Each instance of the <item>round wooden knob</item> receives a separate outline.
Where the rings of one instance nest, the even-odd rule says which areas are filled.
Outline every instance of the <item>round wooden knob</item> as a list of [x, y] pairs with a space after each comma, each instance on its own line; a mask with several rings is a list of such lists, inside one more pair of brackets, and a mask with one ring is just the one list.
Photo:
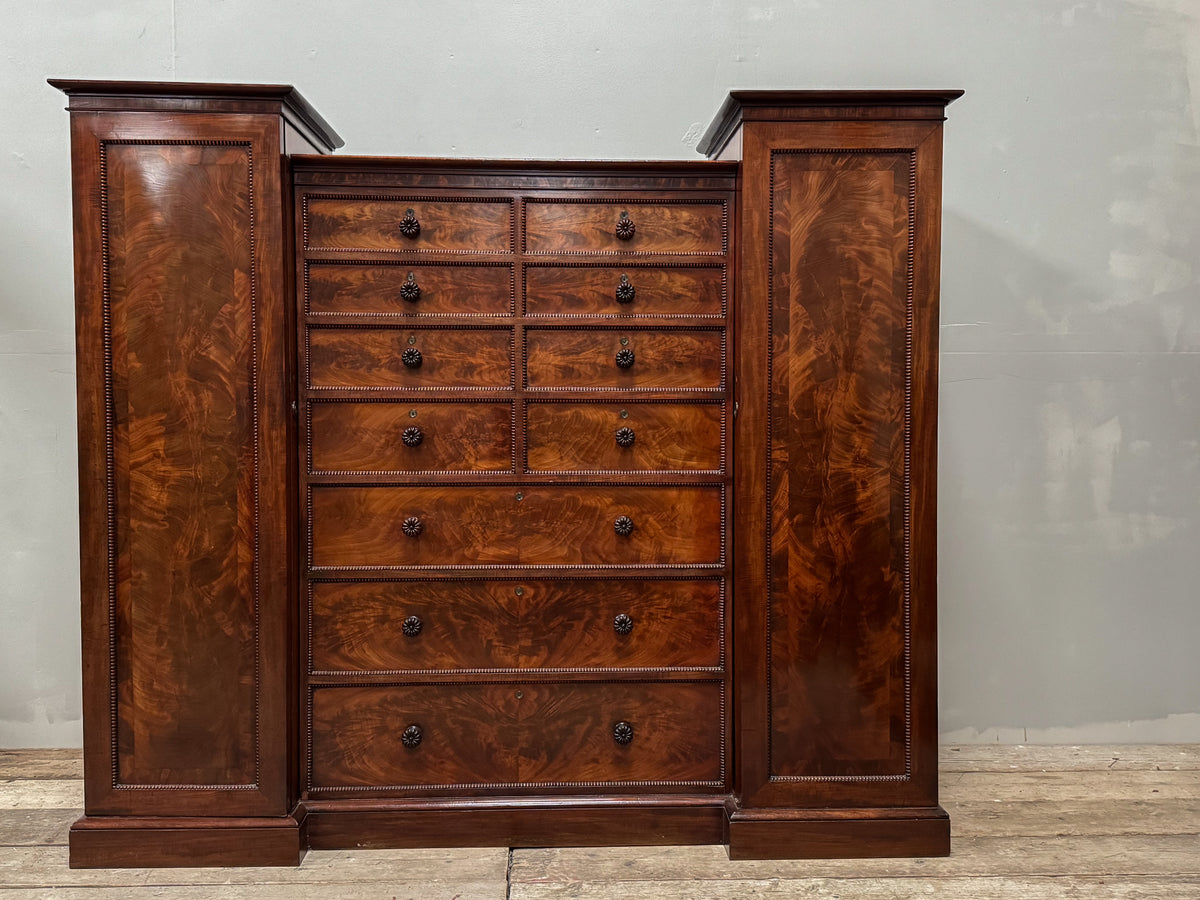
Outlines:
[[406, 212], [405, 216], [401, 220], [398, 227], [401, 234], [406, 237], [411, 238], [417, 237], [420, 233], [421, 228], [418, 220], [415, 215], [414, 210], [410, 208]]
[[634, 524], [631, 518], [627, 516], [620, 516], [614, 522], [613, 526], [616, 533], [621, 536], [627, 536], [631, 534], [634, 529]]
[[420, 634], [423, 628], [423, 622], [418, 616], [413, 615], [406, 618], [402, 624], [402, 630], [405, 635], [409, 637], [414, 637]]
[[400, 295], [403, 300], [410, 302], [415, 302], [420, 299], [421, 293], [421, 289], [417, 283], [413, 272], [409, 272], [406, 281], [400, 286]]
[[423, 524], [421, 518], [412, 516], [405, 519], [402, 523], [401, 528], [404, 534], [410, 537], [417, 537], [423, 532]]
[[410, 724], [403, 732], [401, 736], [401, 742], [407, 748], [412, 749], [417, 747], [421, 742], [423, 737], [421, 728], [415, 724]]
[[622, 369], [628, 369], [635, 363], [635, 355], [633, 350], [628, 348], [624, 348], [616, 352], [615, 358], [615, 362], [618, 367]]
[[617, 615], [613, 621], [613, 628], [616, 633], [620, 635], [627, 635], [632, 632], [634, 623], [632, 618], [628, 615], [623, 613]]
[[635, 441], [635, 433], [633, 429], [628, 427], [620, 427], [615, 433], [615, 440], [618, 445], [624, 448], [627, 448], [633, 445]]
[[634, 236], [636, 229], [634, 222], [630, 219], [627, 211], [622, 210], [619, 217], [615, 230], [616, 237], [621, 240], [625, 241], [629, 240]]
[[620, 745], [627, 745], [632, 742], [634, 735], [634, 730], [631, 724], [623, 721], [616, 723], [613, 727], [613, 738], [616, 743]]
[[636, 291], [633, 285], [631, 284], [627, 275], [623, 274], [620, 277], [620, 281], [615, 291], [615, 298], [618, 303], [626, 304], [632, 302], [636, 295]]
[[415, 447], [420, 445], [423, 440], [423, 432], [419, 426], [409, 426], [402, 433], [402, 442], [409, 447]]
[[422, 365], [423, 359], [421, 352], [415, 347], [409, 347], [404, 350], [401, 356], [401, 360], [405, 367], [414, 369], [418, 368]]

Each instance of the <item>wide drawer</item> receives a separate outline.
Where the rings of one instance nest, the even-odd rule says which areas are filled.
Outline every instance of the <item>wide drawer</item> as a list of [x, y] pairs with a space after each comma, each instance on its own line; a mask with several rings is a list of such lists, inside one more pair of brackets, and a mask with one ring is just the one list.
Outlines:
[[307, 270], [306, 299], [309, 315], [356, 314], [378, 316], [427, 315], [481, 315], [504, 316], [513, 314], [513, 273], [510, 265], [466, 264], [452, 265], [309, 262]]
[[724, 330], [572, 330], [528, 329], [526, 333], [527, 386], [535, 390], [721, 390], [724, 385]]
[[723, 465], [723, 420], [721, 403], [593, 403], [531, 402], [526, 406], [528, 470], [534, 472], [721, 472]]
[[507, 253], [512, 251], [512, 204], [508, 198], [481, 198], [447, 199], [420, 197], [326, 197], [311, 195], [304, 198], [304, 245], [308, 250], [415, 251], [487, 252]]
[[530, 683], [467, 685], [328, 687], [312, 691], [311, 791], [362, 788], [513, 787], [655, 785], [666, 789], [722, 786], [725, 721], [722, 686], [718, 682], [636, 683]]
[[532, 316], [720, 316], [724, 315], [725, 271], [722, 265], [706, 267], [596, 267], [528, 266], [525, 271], [526, 314]]
[[525, 209], [524, 246], [526, 253], [691, 253], [724, 254], [726, 245], [726, 204], [722, 201], [699, 202], [633, 201], [577, 202], [546, 200], [528, 200]]
[[314, 389], [363, 388], [414, 390], [448, 388], [502, 389], [512, 387], [513, 366], [511, 329], [421, 329], [369, 327], [313, 327], [308, 331], [308, 383]]
[[331, 673], [404, 672], [465, 669], [630, 669], [717, 668], [722, 666], [723, 595], [720, 580], [525, 580], [517, 581], [383, 582], [316, 582], [311, 585], [311, 670]]
[[479, 402], [317, 401], [311, 402], [309, 435], [310, 471], [314, 473], [335, 472], [371, 473], [444, 472], [496, 473], [513, 471], [512, 421], [513, 413], [511, 402]]
[[493, 565], [630, 567], [649, 566], [718, 566], [724, 563], [724, 492], [721, 486], [602, 486], [528, 485], [507, 487], [311, 486], [311, 562], [314, 567], [476, 567]]

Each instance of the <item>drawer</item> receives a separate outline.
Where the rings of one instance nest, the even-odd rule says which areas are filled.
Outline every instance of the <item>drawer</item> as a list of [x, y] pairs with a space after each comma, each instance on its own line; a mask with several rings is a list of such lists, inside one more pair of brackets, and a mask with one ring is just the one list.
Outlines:
[[535, 390], [721, 390], [724, 386], [724, 330], [571, 330], [527, 329], [526, 334], [527, 386]]
[[595, 566], [599, 567], [678, 566], [721, 566], [724, 561], [724, 496], [722, 487], [517, 485], [507, 487], [311, 486], [311, 557], [313, 567], [364, 567]]
[[308, 330], [308, 384], [313, 389], [359, 388], [415, 390], [445, 388], [506, 389], [512, 386], [513, 361], [511, 329], [423, 329], [348, 327], [314, 328]]
[[457, 403], [376, 401], [317, 401], [309, 406], [309, 437], [310, 471], [314, 473], [339, 472], [364, 473], [447, 472], [497, 473], [513, 471], [512, 404], [496, 402]]
[[722, 201], [695, 202], [637, 201], [575, 202], [531, 199], [525, 205], [524, 248], [527, 253], [684, 253], [724, 254], [726, 246], [726, 204]]
[[304, 233], [305, 247], [311, 249], [409, 252], [430, 251], [508, 253], [512, 251], [512, 204], [508, 198], [486, 198], [446, 199], [423, 197], [330, 197], [309, 194], [305, 199]]
[[331, 687], [312, 691], [311, 791], [363, 788], [425, 788], [465, 786], [618, 786], [629, 782], [679, 788], [723, 785], [724, 718], [722, 686], [716, 682], [646, 684], [633, 682]]
[[715, 265], [710, 267], [578, 267], [530, 266], [525, 269], [526, 315], [534, 316], [724, 316], [725, 270], [723, 266]]
[[422, 315], [480, 315], [507, 316], [513, 314], [513, 276], [511, 266], [478, 264], [446, 265], [384, 265], [380, 264], [309, 262], [307, 270], [306, 298], [309, 315], [357, 314], [379, 316]]
[[720, 668], [722, 664], [723, 597], [720, 580], [525, 580], [509, 581], [313, 583], [311, 604], [312, 670], [319, 672], [344, 673], [480, 669], [523, 669], [568, 668], [621, 669]]
[[721, 403], [690, 404], [680, 403], [588, 403], [530, 402], [526, 408], [527, 469], [532, 472], [720, 472], [723, 466], [723, 420]]

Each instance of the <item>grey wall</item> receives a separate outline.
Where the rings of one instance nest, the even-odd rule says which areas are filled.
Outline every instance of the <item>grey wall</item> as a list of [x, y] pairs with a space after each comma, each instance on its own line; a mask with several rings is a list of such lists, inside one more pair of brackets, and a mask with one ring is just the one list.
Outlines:
[[1194, 1], [878, 0], [588, 2], [340, 2], [237, 0], [58, 0], [54, 4], [1, 0], [0, 109], [5, 132], [0, 174], [0, 746], [79, 744], [78, 587], [67, 115], [46, 76], [295, 83], [348, 140], [344, 153], [609, 158], [692, 158], [695, 141], [730, 87], [963, 87], [968, 95], [951, 107], [946, 138], [940, 492], [942, 727], [954, 740], [1200, 740], [1200, 287], [1200, 7]]

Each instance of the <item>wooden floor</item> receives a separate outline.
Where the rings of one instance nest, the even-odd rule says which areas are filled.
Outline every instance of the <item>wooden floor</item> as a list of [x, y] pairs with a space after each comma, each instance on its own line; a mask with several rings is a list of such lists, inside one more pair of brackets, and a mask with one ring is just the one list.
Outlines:
[[788, 897], [836, 900], [927, 897], [992, 900], [1200, 898], [1200, 745], [1041, 747], [986, 746], [942, 748], [942, 803], [953, 819], [953, 854], [945, 859], [838, 861], [729, 861], [721, 847], [698, 847], [504, 850], [312, 851], [299, 869], [169, 869], [69, 870], [65, 835], [82, 804], [81, 765], [78, 751], [0, 751], [0, 900], [35, 897], [105, 900], [109, 898], [382, 898], [386, 900], [536, 900], [555, 898], [641, 898], [647, 900], [727, 900], [756, 897]]

